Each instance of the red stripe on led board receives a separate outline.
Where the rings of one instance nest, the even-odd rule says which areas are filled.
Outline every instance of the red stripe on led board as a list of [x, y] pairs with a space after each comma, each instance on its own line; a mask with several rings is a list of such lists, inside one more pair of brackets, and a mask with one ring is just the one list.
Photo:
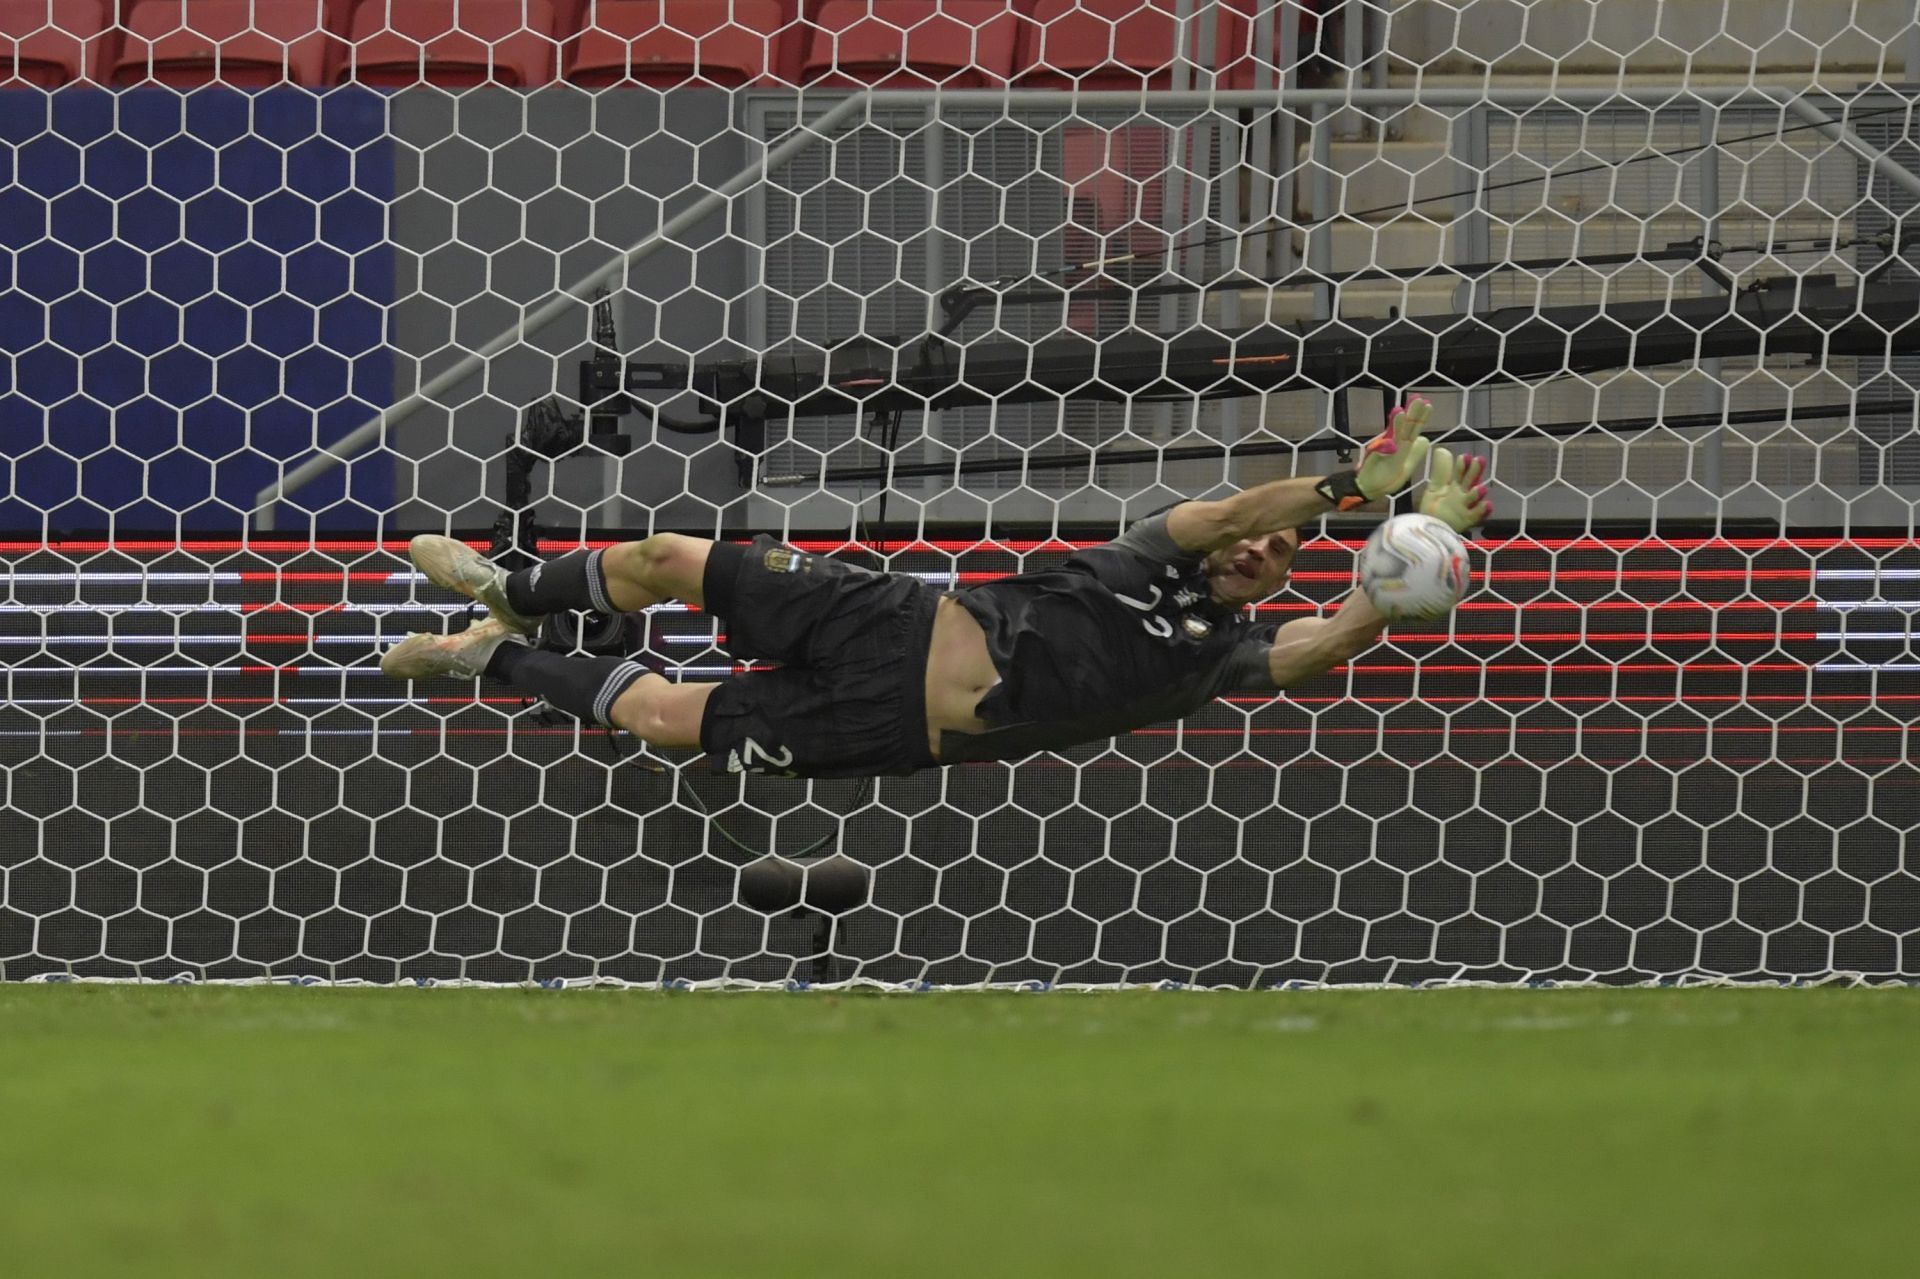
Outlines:
[[[1804, 662], [1612, 662], [1584, 663], [1530, 662], [1440, 663], [1428, 661], [1335, 666], [1329, 669], [1330, 674], [1404, 674], [1455, 675], [1568, 673], [1573, 674], [1671, 674], [1679, 672], [1736, 673], [1810, 673], [1815, 669]], [[358, 672], [373, 675], [374, 667], [249, 664], [245, 665], [197, 668], [189, 672], [155, 670], [142, 666], [109, 667], [75, 666], [54, 671], [24, 671], [0, 664], [0, 674], [34, 675], [64, 678], [77, 675], [125, 677], [187, 675], [192, 677], [275, 674], [304, 675], [346, 675]], [[756, 668], [743, 663], [733, 663], [732, 674], [746, 673]], [[1856, 673], [1875, 673], [1877, 666], [1861, 662]]]
[[1268, 727], [1204, 728], [1188, 726], [1134, 729], [1131, 735], [1154, 736], [1449, 736], [1675, 735], [1834, 734], [1903, 734], [1914, 730], [1910, 725], [1821, 726], [1797, 726], [1777, 725], [1725, 726], [1706, 724], [1687, 726], [1602, 726], [1579, 723], [1549, 726], [1469, 726], [1451, 725], [1356, 727]]
[[[1611, 600], [1584, 602], [1565, 600], [1536, 600], [1518, 601], [1471, 599], [1457, 606], [1455, 612], [1496, 612], [1505, 613], [1557, 611], [1599, 612], [1622, 611], [1642, 612], [1683, 610], [1712, 612], [1735, 611], [1762, 611], [1771, 613], [1847, 609], [1864, 611], [1920, 608], [1920, 594], [1911, 599], [1891, 600], [1828, 601], [1807, 597], [1713, 601], [1695, 599]], [[108, 613], [138, 609], [197, 609], [250, 615], [272, 613], [303, 614], [416, 612], [404, 602], [372, 604], [343, 601], [306, 602], [273, 600], [121, 604], [88, 602], [84, 607]], [[1271, 601], [1251, 606], [1254, 612], [1320, 614], [1338, 608], [1339, 601]], [[419, 610], [454, 611], [473, 606], [451, 601], [444, 603], [419, 603]], [[54, 615], [70, 605], [51, 604], [40, 606], [17, 606], [17, 610]], [[676, 603], [669, 611], [697, 617], [702, 611], [698, 607]]]
[[1282, 694], [1271, 697], [1235, 696], [1216, 699], [1226, 704], [1268, 706], [1280, 701], [1288, 705], [1319, 705], [1336, 706], [1350, 704], [1401, 706], [1471, 705], [1520, 706], [1583, 704], [1597, 705], [1636, 704], [1686, 706], [1698, 703], [1722, 703], [1739, 706], [1761, 703], [1784, 703], [1816, 710], [1829, 703], [1853, 701], [1865, 703], [1920, 701], [1920, 694], [1822, 694], [1816, 702], [1811, 695], [1795, 694], [1553, 695], [1430, 695], [1386, 696], [1374, 695], [1303, 697]]
[[[219, 695], [210, 697], [112, 697], [90, 696], [78, 698], [74, 705], [176, 705], [199, 706], [251, 705], [260, 706], [292, 706], [316, 700], [279, 697], [250, 697]], [[412, 705], [434, 704], [463, 705], [525, 705], [528, 700], [524, 695], [507, 696], [418, 696], [406, 699], [338, 698], [325, 699], [330, 705], [347, 706], [379, 703], [390, 705], [397, 711]]]
[[[1694, 672], [1738, 673], [1745, 672], [1777, 672], [1808, 673], [1814, 668], [1800, 662], [1778, 663], [1692, 662], [1678, 663], [1500, 663], [1444, 664], [1414, 662], [1332, 667], [1329, 673], [1388, 674], [1579, 673], [1617, 673], [1628, 674]], [[1873, 667], [1863, 666], [1862, 671], [1871, 671]]]
[[[1725, 735], [1834, 734], [1835, 728], [1772, 726], [1732, 727], [1606, 727], [1570, 725], [1564, 726], [1467, 728], [1446, 726], [1371, 729], [1310, 727], [1292, 728], [1148, 728], [1136, 730], [1129, 736], [1152, 737], [1202, 736], [1265, 737], [1352, 736], [1420, 737], [1445, 736], [1592, 736], [1703, 734]], [[583, 731], [595, 737], [602, 731], [588, 726], [549, 728], [515, 727], [457, 727], [444, 724], [409, 728], [392, 726], [363, 730], [315, 730], [315, 736], [388, 735], [426, 737], [521, 736], [572, 736]], [[46, 736], [103, 736], [109, 731], [136, 735], [182, 737], [262, 736], [281, 737], [308, 735], [304, 729], [249, 728], [237, 724], [219, 727], [165, 727], [113, 725], [106, 729], [48, 730]], [[1861, 733], [1892, 734], [1911, 731], [1905, 726], [1866, 726], [1845, 730], [1849, 735]], [[1710, 754], [1690, 762], [1713, 762]], [[18, 729], [3, 735], [29, 735]], [[1898, 758], [1886, 762], [1908, 762]]]
[[[1502, 706], [1643, 704], [1685, 706], [1701, 703], [1751, 704], [1780, 703], [1814, 709], [1836, 702], [1884, 703], [1891, 702], [1920, 702], [1920, 693], [1912, 694], [1823, 694], [1816, 700], [1804, 694], [1546, 695], [1429, 695], [1387, 696], [1373, 695], [1304, 697], [1291, 695], [1223, 697], [1216, 700], [1224, 704], [1268, 707], [1280, 702], [1287, 705]], [[302, 706], [324, 700], [328, 706], [385, 705], [396, 711], [423, 705], [526, 706], [526, 696], [417, 696], [409, 698], [307, 698], [217, 695], [209, 697], [133, 697], [85, 696], [62, 703], [89, 706]]]
[[[51, 540], [0, 540], [0, 554], [274, 554], [406, 554], [408, 542], [403, 539], [318, 539], [300, 543], [230, 539], [59, 539]], [[1480, 539], [1473, 545], [1487, 552], [1515, 550], [1574, 551], [1706, 550], [1833, 549], [1891, 550], [1920, 546], [1920, 539], [1895, 537], [1723, 538], [1594, 537], [1579, 536], [1562, 538], [1517, 537]], [[936, 539], [886, 543], [886, 553], [1069, 552], [1103, 544], [1103, 540], [1021, 539]], [[853, 540], [802, 538], [789, 543], [812, 553], [876, 549], [876, 543]], [[541, 553], [561, 553], [582, 548], [599, 549], [619, 544], [612, 539], [577, 540], [548, 539], [538, 543]], [[1314, 537], [1304, 544], [1302, 550], [1357, 548], [1363, 540]], [[484, 551], [491, 543], [469, 539], [468, 546]]]
[[[1511, 582], [1599, 581], [1794, 581], [1811, 585], [1819, 573], [1813, 568], [1761, 569], [1756, 568], [1606, 569], [1550, 569], [1534, 570], [1483, 568], [1475, 571], [1474, 582], [1482, 586]], [[217, 575], [245, 583], [361, 583], [399, 585], [415, 576], [411, 569], [379, 570], [206, 570], [209, 580]], [[901, 570], [922, 573], [935, 579], [975, 582], [997, 581], [1009, 575], [1000, 571]], [[1294, 581], [1348, 583], [1354, 579], [1350, 569], [1333, 570], [1296, 570], [1290, 575]], [[52, 581], [80, 580], [85, 573], [48, 574]], [[184, 570], [168, 570], [182, 577], [199, 576]]]
[[[1581, 632], [1413, 633], [1396, 631], [1389, 634], [1386, 642], [1394, 644], [1419, 644], [1554, 643], [1761, 642], [1820, 642], [1822, 633], [1794, 631], [1732, 632], [1695, 631], [1666, 633], [1648, 632]], [[313, 635], [305, 633], [254, 633], [245, 635], [184, 635], [172, 637], [178, 644], [239, 643], [258, 644], [311, 644]], [[46, 636], [45, 644], [101, 644], [111, 648], [115, 636]], [[369, 644], [379, 642], [380, 636], [362, 636]], [[713, 641], [724, 646], [724, 636]]]
[[[1505, 757], [1474, 765], [1476, 770], [1504, 767], [1525, 768], [1536, 772], [1574, 763], [1605, 769], [1646, 763], [1681, 770], [1708, 763], [1734, 769], [1771, 765], [1812, 770], [1839, 764], [1859, 768], [1916, 764], [1909, 756], [1727, 756], [1667, 758], [1646, 754], [1606, 758], [1583, 754], [1550, 760]], [[1176, 755], [1149, 761], [1104, 757], [1078, 763], [1040, 755], [1022, 762], [1021, 767], [1086, 769], [1198, 768], [1213, 772], [1224, 768], [1295, 769], [1305, 767], [1336, 768], [1344, 772], [1367, 767], [1390, 766], [1405, 768], [1412, 762], [1380, 757], [1351, 762], [1333, 760], [1309, 752], [1279, 761], [1242, 757], [1212, 763]], [[586, 737], [580, 730], [491, 728], [458, 730], [385, 728], [354, 731], [351, 736], [398, 736], [432, 738], [444, 735], [500, 738], [541, 736]], [[68, 738], [105, 738], [153, 731], [119, 726], [101, 729], [51, 730], [44, 736]], [[297, 735], [297, 730], [249, 729], [224, 734], [279, 738]], [[1007, 766], [996, 762], [954, 764], [959, 769], [993, 769]], [[192, 735], [219, 736], [218, 730], [205, 730]]]
[[[1612, 600], [1587, 603], [1563, 600], [1508, 601], [1468, 600], [1456, 606], [1454, 612], [1502, 612], [1577, 611], [1581, 612], [1693, 610], [1711, 612], [1753, 610], [1770, 612], [1815, 611], [1834, 608], [1833, 603], [1811, 598], [1776, 600], [1705, 601], [1701, 600]], [[1319, 614], [1337, 606], [1337, 602], [1283, 601], [1253, 605], [1255, 612], [1285, 612]], [[1912, 600], [1878, 602], [1881, 607], [1892, 610], [1908, 603], [1920, 608], [1920, 596]], [[1861, 601], [1856, 606], [1867, 610], [1871, 602]], [[1857, 602], [1841, 601], [1851, 607]]]

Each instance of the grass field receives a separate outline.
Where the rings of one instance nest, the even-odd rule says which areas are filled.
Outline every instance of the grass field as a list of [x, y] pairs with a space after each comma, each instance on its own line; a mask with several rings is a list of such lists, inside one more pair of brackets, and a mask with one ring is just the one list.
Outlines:
[[818, 1274], [823, 1275], [1667, 1275], [1908, 1274], [1920, 1267], [1920, 990], [1455, 991], [878, 996], [0, 986], [0, 1271], [10, 1275]]

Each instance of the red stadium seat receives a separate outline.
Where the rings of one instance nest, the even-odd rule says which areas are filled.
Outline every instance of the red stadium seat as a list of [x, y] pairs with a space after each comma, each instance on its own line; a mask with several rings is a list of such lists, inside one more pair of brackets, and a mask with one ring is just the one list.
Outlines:
[[940, 85], [951, 88], [1004, 86], [1013, 73], [1023, 19], [1001, 0], [941, 0], [937, 5], [918, 0], [829, 0], [819, 8], [802, 75], [811, 85]]
[[[1022, 87], [1115, 90], [1165, 89], [1172, 83], [1172, 66], [1180, 52], [1180, 25], [1173, 0], [1037, 0], [1020, 60], [1019, 82]], [[1239, 15], [1223, 6], [1215, 9], [1215, 54], [1202, 70], [1242, 66], [1246, 48], [1246, 27]], [[1201, 33], [1199, 21], [1189, 20], [1188, 39], [1197, 42]], [[1188, 59], [1198, 64], [1202, 61], [1191, 52]], [[1191, 87], [1207, 87], [1202, 78]]]
[[101, 49], [111, 42], [108, 32], [108, 5], [95, 0], [0, 0], [0, 85], [22, 82], [49, 88], [77, 80], [97, 79]]
[[290, 81], [313, 86], [329, 85], [344, 44], [325, 30], [325, 0], [282, 0], [274, 4], [257, 4], [250, 0], [137, 0], [127, 18], [125, 37], [109, 78], [115, 86], [149, 81], [184, 87], [214, 82], [241, 87], [261, 87]]
[[532, 87], [552, 81], [556, 67], [555, 16], [549, 0], [363, 0], [354, 11], [349, 30], [352, 45], [336, 79], [392, 88], [426, 82], [449, 87], [464, 87], [489, 83], [511, 87]]
[[587, 22], [568, 52], [565, 77], [575, 83], [592, 87], [631, 82], [667, 88], [695, 80], [728, 87], [777, 82], [780, 73], [776, 55], [786, 21], [780, 0], [734, 0], [731, 5], [713, 0], [601, 0], [586, 16]]

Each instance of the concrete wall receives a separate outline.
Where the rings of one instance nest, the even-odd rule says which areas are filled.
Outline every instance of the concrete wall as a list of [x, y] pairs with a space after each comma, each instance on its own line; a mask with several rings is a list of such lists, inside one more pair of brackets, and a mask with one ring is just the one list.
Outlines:
[[[590, 94], [558, 86], [535, 94], [479, 90], [454, 97], [432, 89], [399, 94], [393, 109], [397, 178], [391, 228], [398, 277], [390, 340], [398, 353], [393, 397], [400, 399], [521, 319], [525, 312], [625, 251], [758, 155], [761, 147], [729, 127], [731, 105], [725, 92], [690, 90], [666, 100], [651, 93]], [[476, 527], [490, 522], [503, 496], [502, 451], [525, 406], [553, 393], [577, 409], [577, 361], [590, 354], [591, 307], [582, 303], [502, 355], [400, 427], [391, 445], [402, 458], [396, 527]], [[593, 525], [719, 527], [741, 495], [731, 452], [713, 438], [655, 434], [646, 420], [628, 417], [637, 450], [617, 463], [590, 456], [570, 459], [538, 473], [542, 521], [564, 529]], [[621, 342], [627, 351], [692, 355], [724, 339], [744, 341], [751, 247], [728, 229], [728, 213], [721, 210], [614, 282]]]

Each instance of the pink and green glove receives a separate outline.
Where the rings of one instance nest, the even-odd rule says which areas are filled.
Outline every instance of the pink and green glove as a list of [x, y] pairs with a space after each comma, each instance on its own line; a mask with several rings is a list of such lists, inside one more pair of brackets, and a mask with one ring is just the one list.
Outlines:
[[1385, 429], [1364, 446], [1360, 462], [1354, 470], [1324, 477], [1315, 489], [1339, 511], [1350, 510], [1400, 491], [1412, 482], [1424, 464], [1431, 443], [1420, 436], [1431, 414], [1432, 404], [1423, 397], [1415, 397], [1393, 412]]
[[1463, 534], [1487, 520], [1494, 512], [1487, 490], [1488, 461], [1483, 457], [1467, 456], [1456, 465], [1454, 455], [1443, 446], [1432, 450], [1432, 469], [1419, 508], [1421, 513], [1443, 520], [1457, 532]]

